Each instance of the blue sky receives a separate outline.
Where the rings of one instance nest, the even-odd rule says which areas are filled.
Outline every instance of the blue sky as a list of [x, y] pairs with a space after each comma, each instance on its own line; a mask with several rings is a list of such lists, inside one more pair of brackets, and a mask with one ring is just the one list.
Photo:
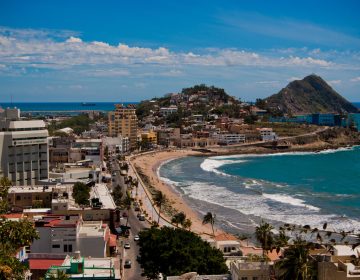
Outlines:
[[360, 101], [360, 38], [359, 1], [224, 1], [66, 1], [0, 1], [0, 97], [2, 101], [10, 101], [11, 95], [15, 102], [63, 101], [137, 101], [171, 92], [179, 92], [182, 88], [201, 83], [222, 87], [230, 94], [245, 100], [255, 100], [277, 92], [290, 81], [314, 73], [320, 75], [349, 100]]

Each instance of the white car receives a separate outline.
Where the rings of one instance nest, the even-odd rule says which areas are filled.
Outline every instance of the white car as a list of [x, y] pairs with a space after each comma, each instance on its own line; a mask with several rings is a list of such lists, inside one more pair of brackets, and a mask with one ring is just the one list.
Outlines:
[[125, 249], [130, 249], [130, 244], [129, 243], [125, 243], [124, 246]]
[[134, 241], [139, 241], [140, 239], [141, 238], [137, 235], [134, 236]]

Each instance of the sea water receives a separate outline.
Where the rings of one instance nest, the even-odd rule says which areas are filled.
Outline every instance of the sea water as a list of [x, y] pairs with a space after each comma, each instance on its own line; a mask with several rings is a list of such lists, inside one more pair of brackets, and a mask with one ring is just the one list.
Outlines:
[[173, 160], [163, 164], [159, 170], [159, 175], [166, 181], [172, 184], [190, 205], [201, 214], [211, 211], [217, 214], [218, 225], [224, 229], [233, 232], [252, 232], [254, 227], [263, 219], [278, 225], [285, 223], [290, 223], [315, 227], [320, 227], [327, 221], [329, 230], [360, 231], [360, 147], [337, 149], [317, 153], [307, 152], [254, 155], [242, 155], [207, 157], [190, 157]]

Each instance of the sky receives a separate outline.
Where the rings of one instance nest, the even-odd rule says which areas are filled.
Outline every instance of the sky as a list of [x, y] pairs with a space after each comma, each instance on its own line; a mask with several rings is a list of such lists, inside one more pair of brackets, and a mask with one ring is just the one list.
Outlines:
[[271, 1], [265, 0], [243, 1], [189, 0], [175, 1], [148, 1], [40, 0], [36, 1], [0, 0], [0, 99], [4, 102], [68, 102], [86, 101], [123, 102], [138, 101], [160, 96], [202, 83], [224, 88], [227, 93], [247, 101], [263, 98], [278, 92], [290, 82], [313, 73], [321, 76], [337, 91], [351, 101], [360, 101], [360, 1]]

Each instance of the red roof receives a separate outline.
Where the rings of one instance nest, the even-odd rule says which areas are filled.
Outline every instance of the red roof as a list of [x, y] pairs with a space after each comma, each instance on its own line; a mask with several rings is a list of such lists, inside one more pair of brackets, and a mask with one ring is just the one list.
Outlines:
[[65, 259], [29, 259], [29, 264], [30, 270], [47, 270], [52, 266], [59, 266], [63, 264], [64, 260]]
[[12, 213], [8, 214], [4, 214], [0, 216], [4, 218], [7, 219], [19, 218], [19, 219], [23, 217], [23, 214], [21, 213]]

